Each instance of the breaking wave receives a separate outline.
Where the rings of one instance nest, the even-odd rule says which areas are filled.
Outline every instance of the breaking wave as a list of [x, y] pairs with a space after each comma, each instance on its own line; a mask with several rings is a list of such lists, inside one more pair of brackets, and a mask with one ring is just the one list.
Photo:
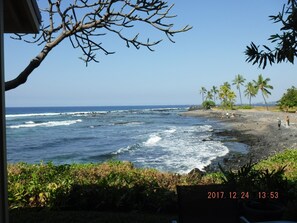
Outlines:
[[76, 120], [72, 120], [62, 121], [55, 121], [43, 122], [37, 123], [32, 121], [28, 121], [23, 124], [17, 125], [13, 125], [7, 127], [9, 128], [26, 128], [43, 127], [48, 127], [63, 126], [67, 126], [81, 122], [83, 121], [80, 119]]

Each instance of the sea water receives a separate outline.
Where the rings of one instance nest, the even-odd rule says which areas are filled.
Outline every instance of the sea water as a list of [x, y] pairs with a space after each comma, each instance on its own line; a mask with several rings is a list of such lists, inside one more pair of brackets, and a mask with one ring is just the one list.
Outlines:
[[130, 161], [137, 167], [144, 167], [155, 168], [159, 170], [180, 173], [186, 173], [195, 168], [201, 169], [210, 164], [213, 159], [226, 155], [230, 150], [232, 143], [227, 145], [214, 135], [214, 130], [219, 127], [217, 122], [202, 118], [197, 118], [181, 116], [181, 112], [187, 111], [188, 106], [122, 106], [118, 107], [64, 107], [20, 108], [7, 108], [6, 120], [7, 132], [7, 154], [9, 163], [22, 162], [32, 163], [51, 162], [56, 164], [75, 163], [98, 163], [112, 159]]

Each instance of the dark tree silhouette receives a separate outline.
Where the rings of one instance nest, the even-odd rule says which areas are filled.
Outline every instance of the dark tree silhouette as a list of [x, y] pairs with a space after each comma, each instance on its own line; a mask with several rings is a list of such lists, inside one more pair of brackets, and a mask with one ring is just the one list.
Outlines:
[[269, 61], [270, 65], [276, 63], [287, 62], [294, 63], [294, 59], [297, 55], [297, 0], [288, 0], [286, 4], [283, 5], [282, 11], [275, 15], [270, 16], [271, 20], [275, 23], [281, 23], [282, 25], [281, 29], [282, 33], [280, 34], [275, 34], [270, 36], [269, 40], [276, 45], [273, 50], [268, 47], [269, 46], [263, 45], [263, 49], [261, 49], [252, 42], [250, 46], [247, 46], [245, 53], [247, 57], [246, 62], [253, 62], [253, 64], [257, 64], [264, 69]]
[[70, 1], [56, 0], [48, 0], [48, 5], [46, 9], [41, 9], [43, 21], [38, 35], [31, 35], [15, 34], [14, 39], [23, 40], [29, 43], [33, 43], [43, 47], [41, 51], [16, 78], [5, 83], [5, 91], [13, 89], [26, 82], [28, 77], [42, 62], [50, 52], [54, 48], [65, 39], [69, 39], [74, 48], [79, 48], [83, 54], [82, 60], [87, 64], [90, 62], [97, 62], [96, 53], [100, 51], [107, 55], [114, 53], [105, 48], [99, 38], [109, 33], [113, 33], [125, 42], [128, 47], [133, 46], [138, 49], [141, 47], [147, 47], [150, 51], [156, 45], [161, 42], [161, 38], [155, 41], [141, 38], [139, 33], [133, 36], [129, 35], [128, 30], [137, 30], [134, 26], [140, 23], [149, 26], [166, 34], [169, 40], [174, 42], [172, 38], [174, 34], [191, 30], [190, 25], [177, 30], [172, 29], [174, 25], [167, 22], [176, 16], [169, 13], [173, 6], [164, 1], [158, 0], [74, 0]]

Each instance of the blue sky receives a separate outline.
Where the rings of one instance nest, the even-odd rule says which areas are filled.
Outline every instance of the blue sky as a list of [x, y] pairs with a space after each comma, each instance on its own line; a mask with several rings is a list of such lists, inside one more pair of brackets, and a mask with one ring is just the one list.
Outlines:
[[[279, 26], [272, 23], [267, 16], [277, 14], [286, 0], [258, 0], [240, 1], [236, 0], [214, 1], [187, 0], [183, 1], [169, 0], [169, 4], [175, 3], [172, 13], [178, 15], [173, 21], [177, 29], [185, 25], [192, 25], [193, 29], [185, 33], [178, 34], [174, 37], [175, 43], [171, 43], [163, 33], [153, 32], [149, 29], [142, 28], [141, 37], [153, 39], [165, 39], [160, 44], [154, 47], [155, 51], [151, 52], [144, 48], [138, 50], [126, 47], [124, 42], [110, 35], [103, 43], [111, 51], [117, 51], [112, 55], [97, 54], [100, 64], [90, 63], [87, 68], [83, 62], [77, 58], [81, 56], [81, 51], [72, 48], [68, 40], [54, 48], [39, 68], [35, 70], [29, 78], [26, 84], [6, 93], [6, 106], [94, 106], [117, 105], [154, 105], [201, 104], [201, 96], [199, 92], [201, 85], [209, 89], [214, 85], [219, 86], [226, 81], [231, 82], [237, 74], [241, 74], [249, 81], [256, 79], [259, 74], [270, 78], [274, 89], [267, 101], [277, 101], [288, 88], [297, 85], [296, 67], [290, 63], [277, 64], [264, 70], [245, 62], [244, 52], [246, 45], [253, 41], [257, 44], [268, 44], [267, 39], [270, 35], [278, 32]], [[5, 39], [5, 77], [7, 81], [17, 75], [42, 48], [35, 45], [13, 40], [6, 34]], [[260, 95], [253, 102], [264, 102]], [[244, 103], [248, 103], [248, 99], [243, 98]]]

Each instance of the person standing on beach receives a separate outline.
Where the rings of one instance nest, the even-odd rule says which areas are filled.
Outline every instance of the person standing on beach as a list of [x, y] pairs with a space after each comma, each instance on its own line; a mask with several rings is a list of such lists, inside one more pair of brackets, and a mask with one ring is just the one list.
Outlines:
[[286, 117], [286, 123], [288, 127], [290, 124], [289, 116]]
[[280, 130], [281, 125], [281, 121], [279, 117], [277, 118], [278, 122], [278, 129]]

